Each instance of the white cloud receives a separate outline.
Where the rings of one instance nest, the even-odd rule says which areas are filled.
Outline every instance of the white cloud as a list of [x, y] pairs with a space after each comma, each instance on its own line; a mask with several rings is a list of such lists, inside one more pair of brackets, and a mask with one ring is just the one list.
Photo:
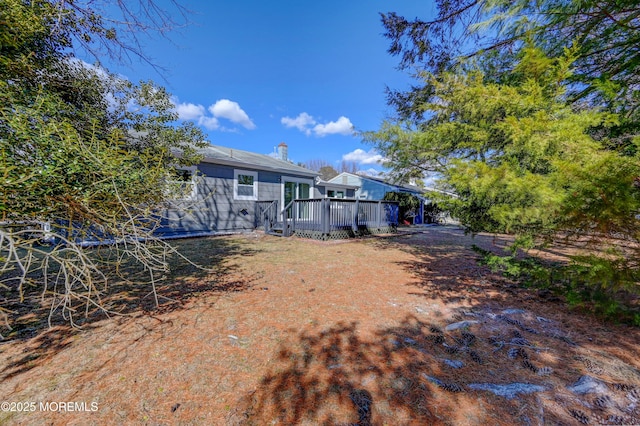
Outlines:
[[175, 106], [175, 110], [181, 120], [190, 120], [195, 122], [208, 130], [213, 130], [234, 132], [238, 130], [221, 126], [219, 118], [223, 118], [240, 125], [248, 129], [254, 129], [256, 126], [249, 117], [240, 107], [238, 103], [225, 99], [220, 100], [206, 108], [203, 105], [184, 102], [180, 102], [176, 96], [171, 99]]
[[117, 77], [114, 75], [110, 75], [108, 71], [104, 68], [98, 64], [91, 64], [83, 60], [73, 57], [65, 59], [70, 66], [75, 66], [78, 71], [83, 69], [93, 73], [97, 76], [105, 80], [108, 80], [114, 78], [116, 79], [127, 80], [126, 78], [121, 76]]
[[375, 177], [384, 177], [384, 175], [381, 171], [374, 168], [370, 168], [365, 170], [360, 170], [356, 173], [359, 175]]
[[199, 117], [197, 121], [200, 126], [204, 127], [208, 130], [216, 130], [220, 128], [220, 125], [218, 119], [214, 117], [202, 116], [200, 117]]
[[244, 110], [240, 107], [238, 103], [226, 99], [221, 99], [207, 109], [217, 118], [224, 118], [234, 123], [239, 124], [248, 129], [255, 129], [255, 125]]
[[301, 112], [296, 118], [284, 117], [281, 119], [281, 123], [286, 126], [284, 127], [290, 128], [294, 127], [303, 132], [307, 135], [307, 136], [311, 134], [311, 129], [308, 127], [316, 124], [315, 120], [312, 116], [305, 112]]
[[324, 124], [318, 124], [312, 129], [317, 136], [322, 137], [332, 134], [337, 134], [348, 135], [353, 133], [353, 125], [347, 117], [341, 116], [337, 121]]
[[368, 152], [361, 149], [357, 149], [353, 151], [343, 155], [341, 160], [355, 162], [359, 164], [378, 164], [383, 161], [384, 161], [384, 157], [381, 155], [374, 149], [369, 150]]
[[177, 103], [175, 108], [178, 115], [180, 119], [185, 120], [198, 120], [205, 117], [205, 109], [202, 105], [198, 105], [190, 103]]
[[305, 112], [301, 112], [297, 117], [293, 118], [287, 116], [281, 118], [281, 123], [288, 128], [296, 128], [302, 132], [309, 136], [313, 133], [318, 137], [322, 137], [333, 134], [337, 134], [348, 135], [353, 134], [353, 125], [349, 119], [343, 116], [339, 117], [337, 121], [331, 121], [327, 123], [320, 123], [312, 116]]

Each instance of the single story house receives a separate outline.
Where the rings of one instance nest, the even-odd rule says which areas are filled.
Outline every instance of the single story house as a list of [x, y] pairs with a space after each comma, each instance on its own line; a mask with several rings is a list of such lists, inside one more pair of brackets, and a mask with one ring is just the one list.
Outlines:
[[201, 150], [204, 159], [196, 166], [183, 170], [182, 177], [186, 185], [192, 188], [186, 195], [185, 199], [176, 201], [180, 208], [168, 208], [162, 215], [162, 225], [156, 232], [164, 237], [194, 235], [203, 235], [242, 230], [252, 230], [260, 226], [260, 212], [270, 205], [278, 211], [295, 199], [308, 199], [321, 197], [315, 184], [318, 173], [287, 161], [287, 146], [282, 142], [278, 148], [278, 157], [220, 146], [211, 145]]
[[322, 239], [342, 238], [373, 233], [394, 232], [397, 224], [398, 204], [394, 202], [358, 200], [356, 196], [359, 186], [347, 183], [321, 181], [318, 173], [288, 161], [287, 145], [281, 142], [275, 155], [260, 154], [221, 146], [211, 145], [201, 150], [203, 158], [198, 165], [181, 171], [179, 185], [186, 186], [182, 199], [174, 200], [171, 206], [160, 213], [161, 221], [156, 233], [165, 238], [210, 235], [262, 228], [267, 232], [285, 236], [294, 235]]
[[[154, 214], [154, 220], [148, 222], [153, 225], [153, 233], [161, 238], [175, 238], [214, 235], [262, 228], [267, 233], [285, 236], [296, 235], [303, 237], [322, 239], [348, 238], [353, 236], [389, 232], [395, 232], [398, 221], [398, 203], [391, 201], [369, 201], [356, 199], [357, 186], [348, 184], [326, 182], [319, 179], [319, 173], [295, 164], [287, 160], [287, 144], [281, 143], [278, 147], [278, 153], [273, 155], [260, 154], [228, 147], [210, 145], [200, 150], [203, 158], [197, 165], [180, 169], [173, 182], [167, 182], [167, 190], [174, 198]], [[83, 245], [97, 245], [114, 242], [99, 229], [82, 224], [74, 225], [69, 238], [76, 239]], [[69, 224], [56, 224], [66, 230]], [[50, 227], [48, 222], [40, 225]]]

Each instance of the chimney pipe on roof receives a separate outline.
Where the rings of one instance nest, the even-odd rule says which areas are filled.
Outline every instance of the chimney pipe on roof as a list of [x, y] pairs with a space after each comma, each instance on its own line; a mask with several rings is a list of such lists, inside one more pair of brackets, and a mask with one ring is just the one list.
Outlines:
[[278, 145], [278, 158], [283, 161], [288, 161], [288, 147], [286, 143], [282, 142]]

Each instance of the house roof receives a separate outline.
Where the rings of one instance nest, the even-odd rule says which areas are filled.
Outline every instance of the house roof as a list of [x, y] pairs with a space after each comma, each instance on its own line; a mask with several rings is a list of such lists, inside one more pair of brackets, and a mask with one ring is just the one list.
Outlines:
[[208, 163], [229, 165], [231, 166], [279, 172], [312, 177], [317, 177], [319, 173], [283, 160], [268, 155], [255, 153], [238, 149], [214, 145], [210, 145], [206, 147], [198, 150], [204, 157], [202, 161]]
[[408, 191], [420, 196], [424, 196], [425, 192], [437, 192], [455, 198], [459, 197], [457, 194], [447, 191], [439, 189], [432, 187], [427, 187], [423, 188], [413, 185], [401, 184], [403, 185], [397, 184], [380, 177], [375, 177], [363, 175], [353, 174], [354, 173], [343, 172], [337, 176], [328, 181], [330, 182], [336, 179], [336, 181], [344, 175], [348, 175], [353, 176], [362, 180], [368, 180], [395, 187], [401, 190]]
[[327, 187], [339, 189], [351, 189], [356, 190], [361, 187], [358, 185], [353, 185], [338, 183], [336, 183], [319, 179], [317, 179], [316, 182], [316, 186], [323, 187]]
[[426, 190], [414, 185], [398, 184], [380, 177], [376, 177], [361, 175], [345, 172], [344, 172], [329, 180], [330, 183], [337, 182], [345, 175], [353, 176], [361, 180], [368, 180], [376, 182], [382, 184], [395, 187], [402, 190], [418, 194], [421, 194]]
[[385, 184], [394, 186], [400, 189], [406, 190], [411, 192], [422, 193], [425, 191], [425, 188], [421, 188], [415, 185], [407, 184], [401, 184], [393, 182], [393, 181], [378, 177], [366, 176], [359, 176], [362, 178], [380, 182]]

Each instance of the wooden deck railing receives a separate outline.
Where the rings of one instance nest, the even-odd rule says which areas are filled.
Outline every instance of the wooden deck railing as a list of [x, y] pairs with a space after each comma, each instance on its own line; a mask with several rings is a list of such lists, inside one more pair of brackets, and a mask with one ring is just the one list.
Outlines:
[[265, 232], [269, 232], [274, 229], [274, 228], [278, 222], [278, 203], [277, 199], [272, 201], [258, 201], [256, 204], [256, 217], [255, 221], [257, 226], [263, 226]]
[[306, 199], [304, 200], [294, 200], [281, 211], [283, 227], [283, 234], [288, 235], [295, 234], [299, 236], [320, 239], [334, 239], [347, 238], [360, 235], [391, 232], [395, 232], [398, 224], [398, 202], [388, 201], [348, 200], [324, 199]]

